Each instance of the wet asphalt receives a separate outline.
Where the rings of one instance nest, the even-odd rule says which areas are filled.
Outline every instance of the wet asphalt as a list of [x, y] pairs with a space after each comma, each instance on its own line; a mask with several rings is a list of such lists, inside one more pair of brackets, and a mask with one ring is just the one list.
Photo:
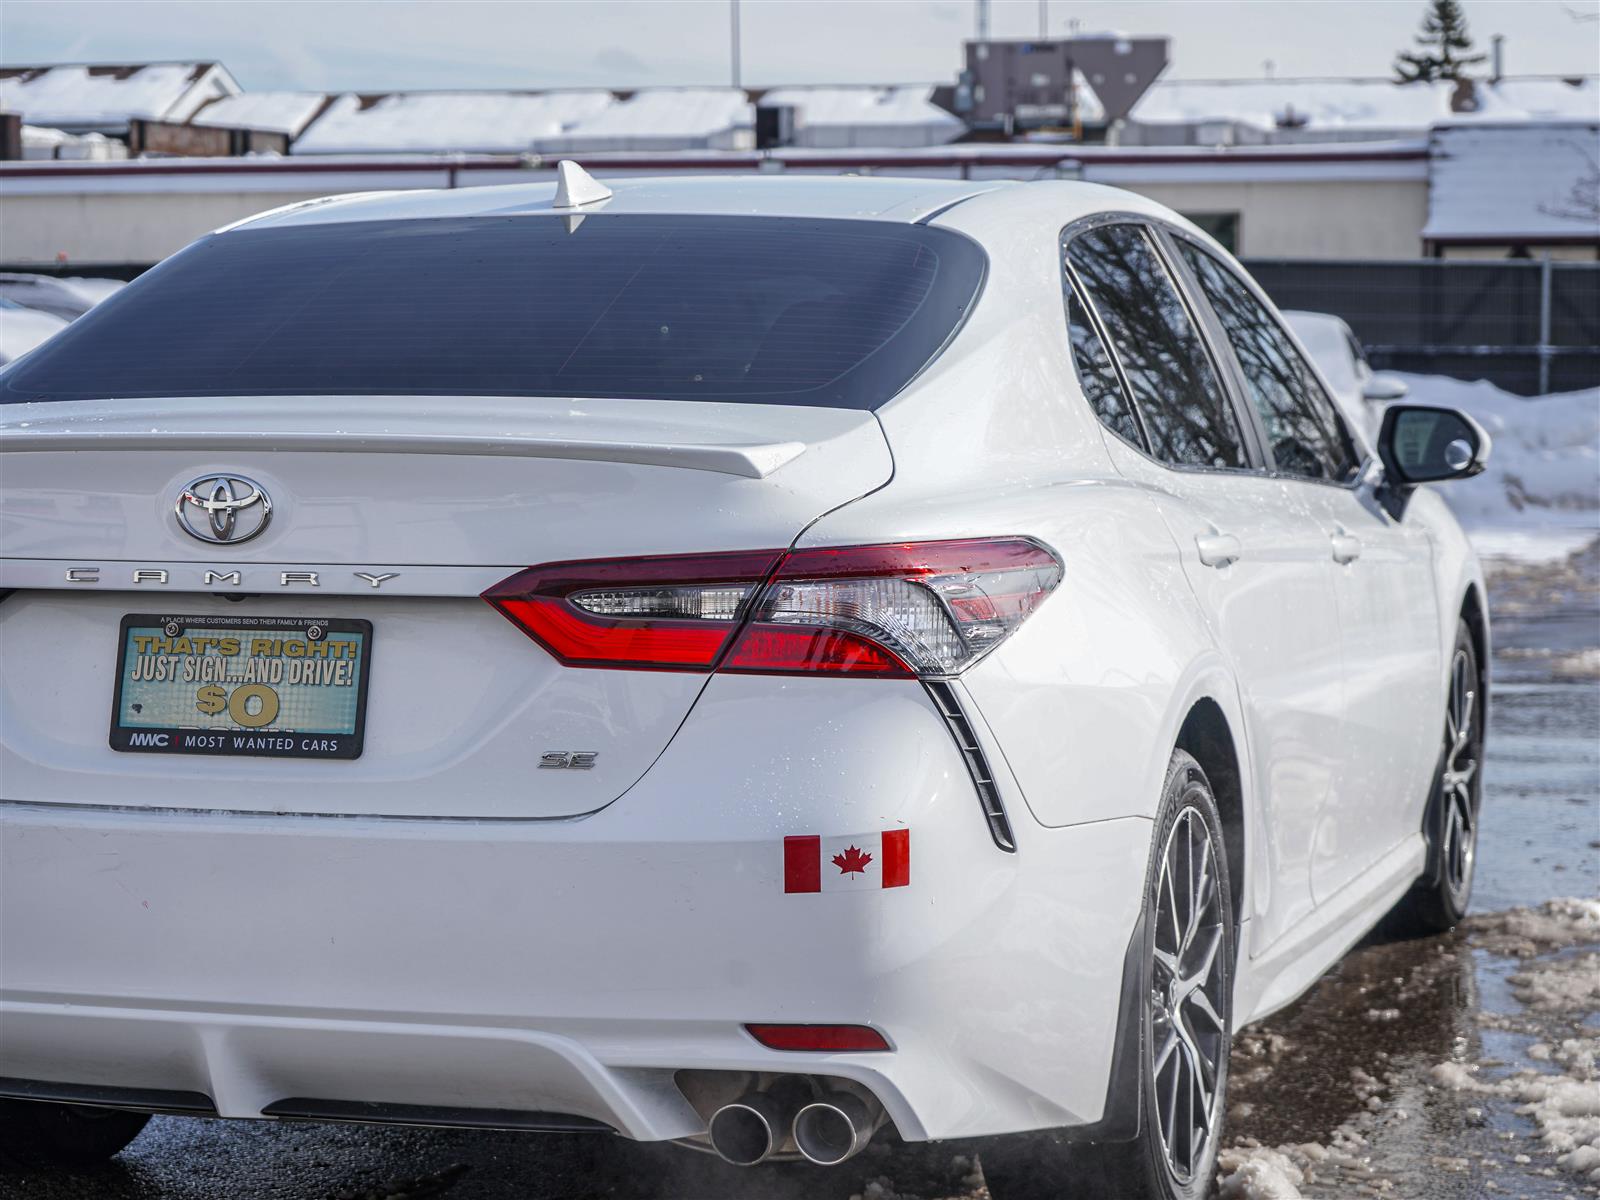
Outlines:
[[[1499, 1034], [1482, 1014], [1516, 1009], [1507, 981], [1520, 964], [1489, 949], [1469, 931], [1418, 941], [1391, 941], [1379, 931], [1354, 950], [1302, 1000], [1237, 1039], [1227, 1140], [1253, 1139], [1267, 1146], [1346, 1140], [1359, 1163], [1322, 1172], [1302, 1185], [1305, 1197], [1387, 1196], [1394, 1200], [1477, 1200], [1486, 1196], [1569, 1197], [1600, 1195], [1600, 1187], [1560, 1170], [1535, 1146], [1532, 1121], [1508, 1103], [1490, 1103], [1430, 1085], [1429, 1069], [1463, 1053], [1502, 1067], [1516, 1066], [1532, 1039]], [[873, 1200], [986, 1200], [969, 1147], [952, 1144], [913, 1147], [880, 1141], [844, 1168], [737, 1171], [701, 1155], [598, 1135], [552, 1136], [161, 1117], [103, 1170], [0, 1175], [2, 1200], [587, 1200], [600, 1197], [669, 1200], [808, 1200], [864, 1194]], [[1535, 567], [1497, 566], [1491, 577], [1496, 649], [1475, 912], [1490, 912], [1558, 897], [1600, 894], [1600, 542], [1564, 563]], [[1570, 1031], [1593, 1031], [1594, 1015], [1578, 1014]]]

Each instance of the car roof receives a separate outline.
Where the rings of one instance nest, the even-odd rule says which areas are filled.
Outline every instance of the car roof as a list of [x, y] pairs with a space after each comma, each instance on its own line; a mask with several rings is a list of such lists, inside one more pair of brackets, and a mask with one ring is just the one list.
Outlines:
[[1015, 186], [1010, 180], [974, 181], [853, 176], [763, 176], [757, 175], [608, 179], [601, 182], [613, 192], [610, 198], [574, 208], [554, 209], [556, 183], [525, 183], [464, 188], [351, 194], [302, 202], [254, 216], [218, 231], [379, 220], [478, 217], [549, 213], [569, 216], [599, 214], [690, 214], [780, 216], [919, 222], [964, 200], [983, 193]]

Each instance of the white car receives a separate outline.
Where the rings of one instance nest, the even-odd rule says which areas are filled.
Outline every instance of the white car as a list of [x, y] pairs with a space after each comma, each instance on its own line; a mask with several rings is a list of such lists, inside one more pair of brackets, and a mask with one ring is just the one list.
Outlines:
[[1471, 883], [1488, 654], [1484, 584], [1470, 547], [1427, 481], [1475, 474], [1489, 450], [1483, 430], [1451, 410], [1392, 407], [1376, 463], [1358, 455], [1319, 378], [1258, 288], [1212, 240], [1159, 204], [1101, 186], [878, 179], [593, 180], [564, 164], [560, 184], [336, 199], [274, 212], [200, 240], [0, 375], [0, 588], [0, 1091], [11, 1098], [0, 1142], [13, 1157], [82, 1159], [120, 1149], [144, 1117], [87, 1118], [88, 1108], [614, 1132], [789, 1171], [845, 1161], [888, 1125], [904, 1140], [979, 1138], [992, 1195], [1196, 1198], [1208, 1189], [1221, 1136], [1230, 1034], [1295, 999], [1396, 903], [1413, 927], [1443, 930], [1463, 913]]
[[1362, 344], [1344, 320], [1331, 314], [1287, 309], [1281, 314], [1321, 372], [1330, 394], [1347, 421], [1370, 443], [1377, 438], [1384, 406], [1407, 396], [1408, 387], [1404, 380], [1390, 373], [1373, 371]]
[[68, 321], [52, 313], [35, 310], [0, 295], [0, 366], [22, 356], [67, 326]]

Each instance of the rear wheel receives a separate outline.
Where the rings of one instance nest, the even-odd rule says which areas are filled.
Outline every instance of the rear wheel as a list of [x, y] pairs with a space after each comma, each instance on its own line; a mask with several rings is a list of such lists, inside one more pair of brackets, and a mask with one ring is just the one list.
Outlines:
[[1433, 848], [1429, 874], [1396, 906], [1390, 925], [1400, 934], [1427, 935], [1449, 931], [1465, 916], [1470, 899], [1475, 868], [1480, 803], [1483, 738], [1481, 683], [1476, 649], [1465, 621], [1459, 623], [1452, 659], [1441, 754], [1427, 811]]
[[993, 1200], [1199, 1200], [1209, 1194], [1221, 1137], [1228, 1069], [1234, 928], [1226, 858], [1215, 801], [1203, 771], [1188, 753], [1176, 751], [1169, 768], [1146, 876], [1144, 986], [1141, 990], [1140, 1132], [1133, 1141], [1117, 1143], [1072, 1142], [1061, 1130], [997, 1139], [981, 1153], [984, 1172]]
[[149, 1114], [113, 1109], [26, 1101], [0, 1100], [0, 1166], [23, 1167], [52, 1166], [84, 1166], [102, 1163], [120, 1152], [142, 1131], [149, 1119]]

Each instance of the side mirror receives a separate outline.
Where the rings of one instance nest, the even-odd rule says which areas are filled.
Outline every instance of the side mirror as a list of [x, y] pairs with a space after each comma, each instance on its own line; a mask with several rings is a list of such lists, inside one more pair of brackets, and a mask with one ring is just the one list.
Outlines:
[[1468, 478], [1485, 470], [1491, 449], [1490, 436], [1474, 419], [1458, 410], [1420, 405], [1396, 404], [1385, 410], [1377, 441], [1377, 450], [1385, 471], [1385, 508], [1398, 520], [1403, 514], [1409, 494], [1418, 484]]
[[1369, 377], [1363, 388], [1363, 399], [1369, 402], [1386, 403], [1402, 400], [1408, 393], [1409, 387], [1404, 381], [1393, 375], [1385, 373], [1377, 373]]

